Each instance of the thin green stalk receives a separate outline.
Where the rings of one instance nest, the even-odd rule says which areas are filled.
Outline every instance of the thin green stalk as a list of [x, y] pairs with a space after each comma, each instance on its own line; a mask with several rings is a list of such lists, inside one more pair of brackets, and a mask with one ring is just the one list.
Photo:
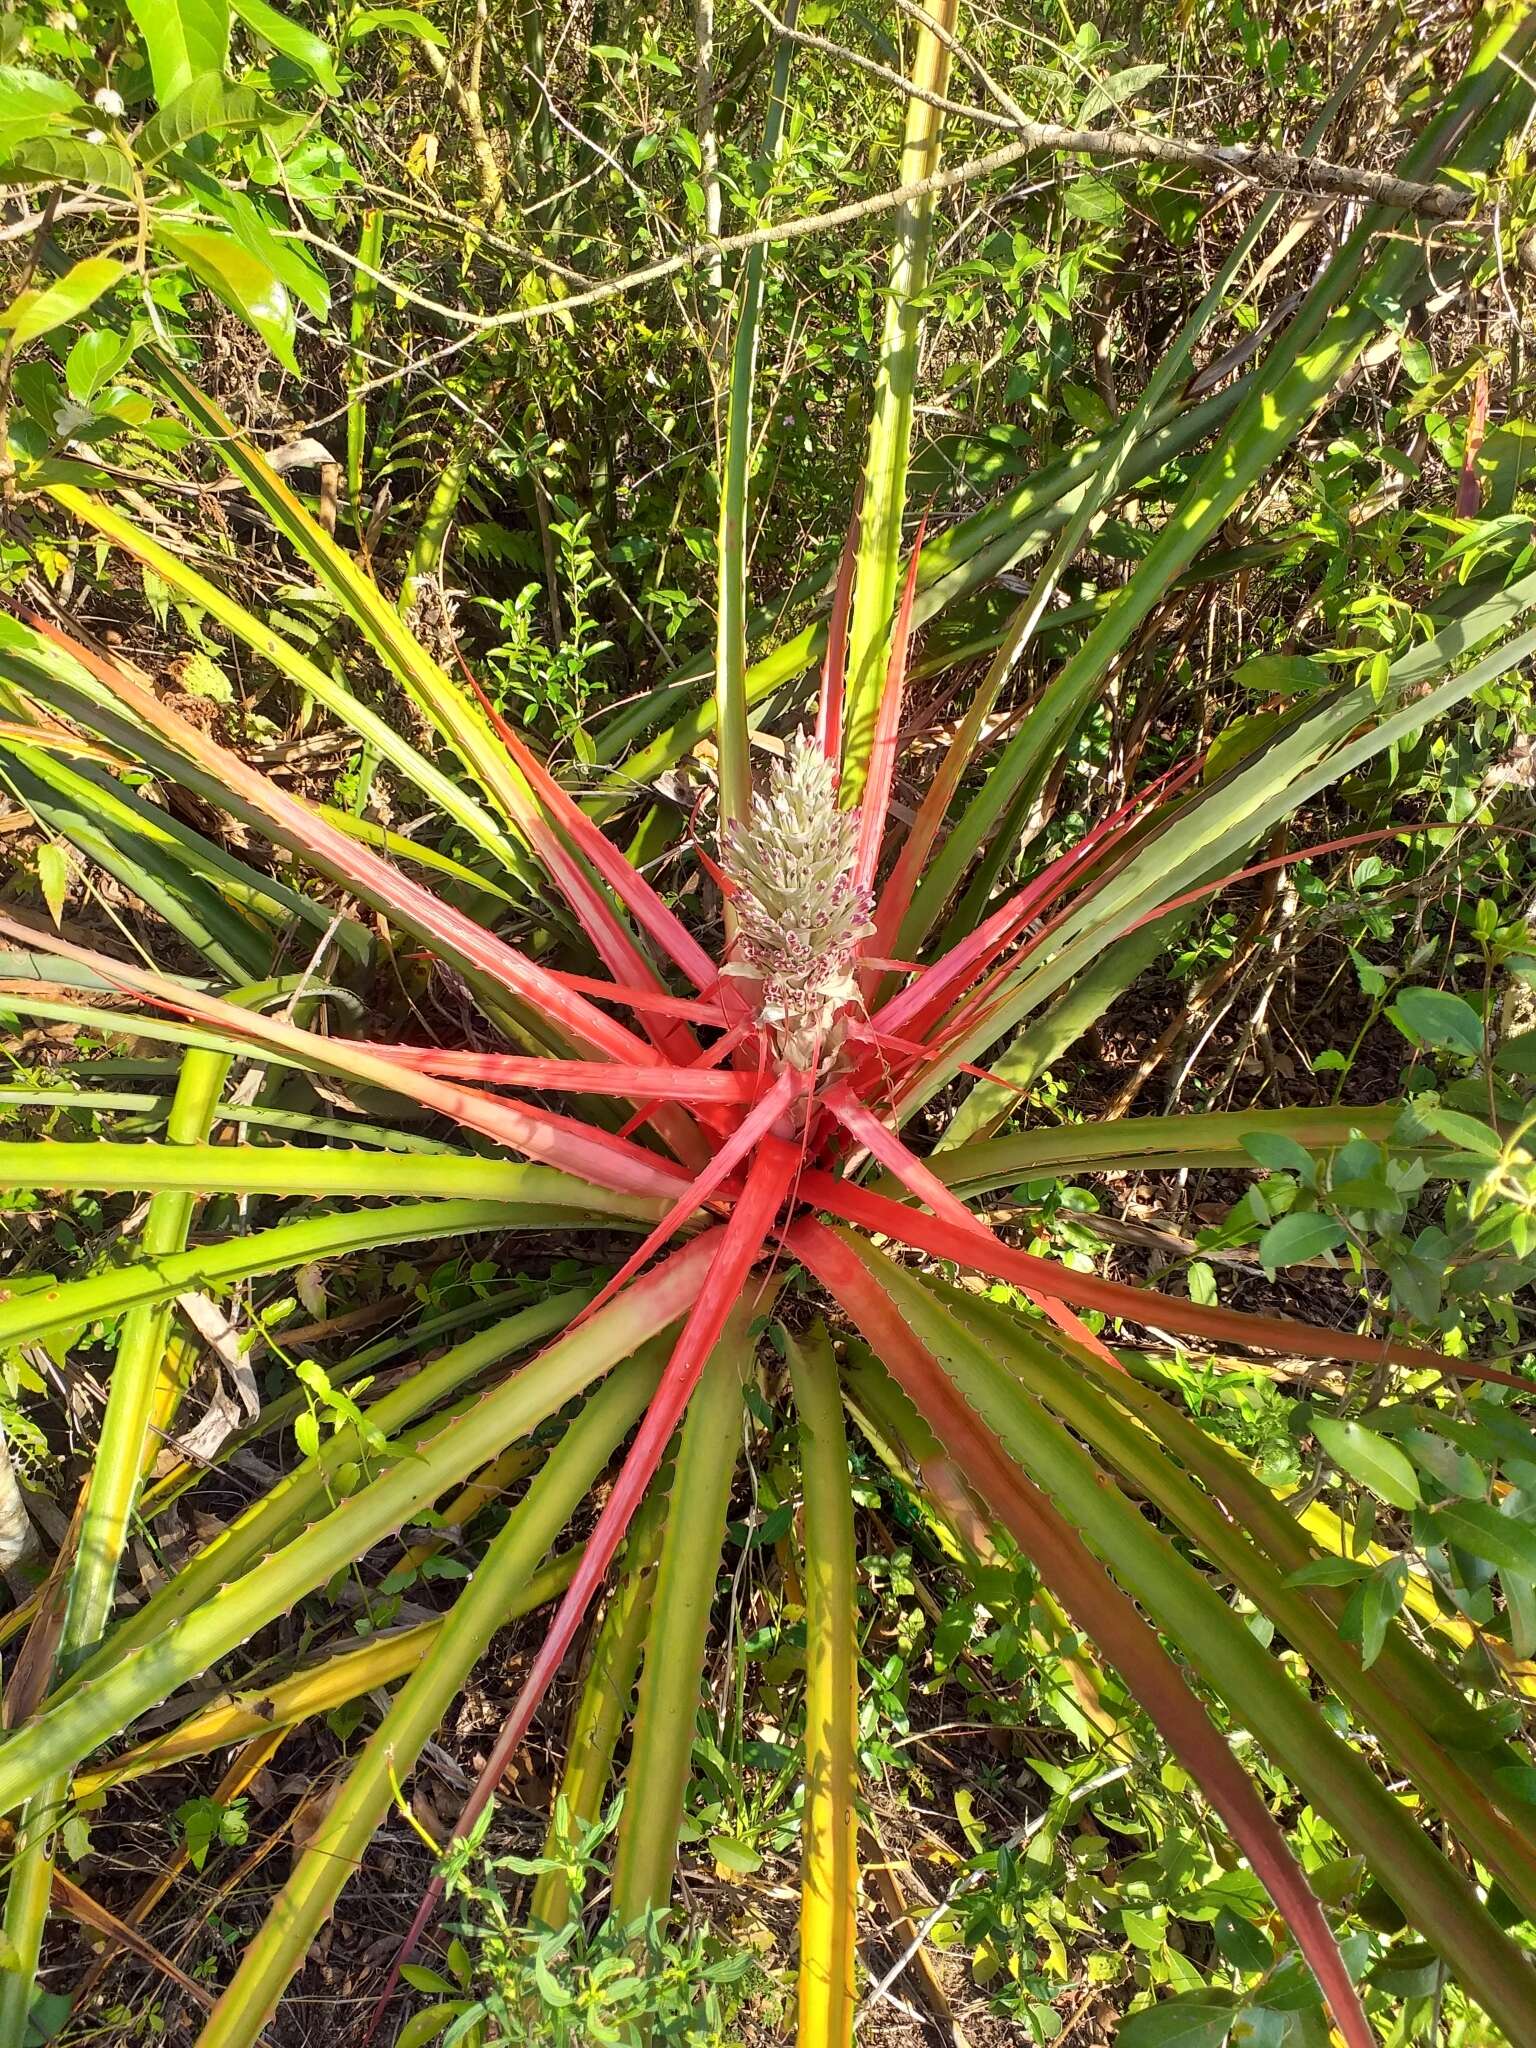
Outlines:
[[360, 266], [354, 272], [349, 328], [348, 391], [346, 417], [346, 473], [350, 514], [359, 543], [364, 540], [365, 522], [363, 501], [367, 416], [366, 400], [357, 388], [368, 380], [365, 351], [378, 291], [377, 273], [382, 257], [385, 216], [382, 208], [367, 208], [363, 215], [357, 252]]
[[[719, 527], [716, 679], [720, 828], [749, 815], [751, 782], [747, 699], [745, 689], [747, 633], [747, 529], [753, 417], [753, 398], [767, 248], [760, 244], [747, 252], [729, 378]], [[776, 47], [757, 183], [764, 191], [782, 140], [788, 77], [793, 45], [785, 35]], [[785, 18], [792, 26], [799, 0], [790, 0]]]

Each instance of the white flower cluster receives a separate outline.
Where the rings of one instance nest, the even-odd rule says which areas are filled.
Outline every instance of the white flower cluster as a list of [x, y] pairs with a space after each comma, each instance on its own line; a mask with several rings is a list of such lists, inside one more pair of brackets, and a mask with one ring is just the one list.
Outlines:
[[750, 976], [759, 982], [758, 1017], [772, 1031], [781, 1062], [805, 1072], [836, 1054], [844, 1032], [843, 1014], [859, 995], [856, 974], [860, 942], [872, 932], [868, 894], [853, 883], [859, 813], [838, 808], [835, 774], [811, 736], [799, 732], [770, 771], [766, 789], [754, 793], [750, 819], [728, 830], [722, 851], [726, 873], [736, 885], [737, 955], [725, 971]]

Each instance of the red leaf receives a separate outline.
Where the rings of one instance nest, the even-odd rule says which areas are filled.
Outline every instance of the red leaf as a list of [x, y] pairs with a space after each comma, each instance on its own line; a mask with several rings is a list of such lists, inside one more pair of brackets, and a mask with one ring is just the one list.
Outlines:
[[[466, 1835], [488, 1803], [525, 1734], [538, 1705], [564, 1657], [656, 1471], [702, 1371], [764, 1245], [775, 1214], [793, 1178], [798, 1163], [792, 1147], [770, 1140], [755, 1160], [742, 1198], [724, 1231], [710, 1236], [714, 1249], [667, 1367], [582, 1554], [581, 1560], [490, 1753], [452, 1828], [453, 1835]], [[368, 2028], [371, 2037], [399, 1975], [442, 1892], [441, 1878], [434, 1878], [400, 1949]]]
[[412, 1098], [531, 1160], [557, 1167], [607, 1189], [672, 1198], [687, 1181], [685, 1170], [656, 1154], [575, 1119], [415, 1073], [347, 1039], [325, 1037], [193, 989], [169, 977], [133, 967], [0, 915], [0, 931], [44, 956], [68, 959], [87, 966], [109, 984], [179, 1016], [207, 1022], [242, 1042], [270, 1047], [318, 1071], [344, 1074]]
[[893, 635], [885, 683], [880, 702], [860, 810], [859, 827], [853, 878], [856, 887], [869, 892], [873, 889], [885, 833], [893, 783], [920, 556], [927, 521], [923, 519], [915, 539]]
[[841, 762], [844, 695], [847, 649], [847, 635], [861, 518], [862, 482], [853, 509], [836, 580], [821, 680], [816, 735], [824, 759], [836, 766]]
[[1125, 1319], [1207, 1338], [1214, 1342], [1322, 1358], [1344, 1359], [1376, 1366], [1385, 1363], [1529, 1389], [1531, 1382], [1410, 1344], [1321, 1329], [1288, 1319], [1202, 1305], [1101, 1278], [1007, 1247], [974, 1224], [970, 1231], [814, 1168], [803, 1175], [799, 1191], [802, 1202], [911, 1247], [1036, 1292]]
[[639, 1066], [369, 1043], [368, 1052], [416, 1072], [471, 1079], [497, 1085], [645, 1099], [651, 1102], [744, 1103], [753, 1101], [761, 1090], [757, 1078], [750, 1073], [709, 1071], [696, 1066], [655, 1065]]

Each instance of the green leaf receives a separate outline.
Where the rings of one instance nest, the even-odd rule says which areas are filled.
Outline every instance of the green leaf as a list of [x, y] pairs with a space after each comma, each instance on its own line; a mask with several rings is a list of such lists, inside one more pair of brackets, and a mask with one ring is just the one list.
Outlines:
[[18, 144], [39, 136], [85, 108], [80, 95], [62, 81], [26, 66], [0, 66], [0, 157]]
[[1112, 224], [1119, 221], [1125, 211], [1125, 201], [1120, 193], [1104, 178], [1088, 173], [1068, 184], [1063, 191], [1063, 209], [1071, 216], [1091, 223]]
[[1393, 1506], [1409, 1510], [1422, 1502], [1417, 1476], [1408, 1457], [1384, 1437], [1357, 1421], [1315, 1416], [1312, 1426], [1315, 1436], [1335, 1465]]
[[1288, 695], [1317, 691], [1328, 686], [1330, 680], [1326, 670], [1318, 663], [1305, 656], [1261, 655], [1248, 660], [1239, 667], [1233, 678], [1242, 688], [1263, 694]]
[[1416, 988], [1402, 990], [1387, 1014], [1410, 1039], [1433, 1048], [1452, 1050], [1468, 1056], [1480, 1056], [1484, 1048], [1483, 1024], [1475, 1009], [1463, 998], [1438, 989]]
[[1481, 1558], [1501, 1571], [1509, 1571], [1527, 1579], [1536, 1579], [1536, 1525], [1507, 1515], [1483, 1501], [1450, 1502], [1434, 1511], [1428, 1521], [1437, 1538]]
[[216, 229], [160, 226], [156, 232], [161, 245], [185, 263], [192, 274], [261, 335], [284, 366], [297, 373], [293, 344], [295, 321], [290, 295], [281, 280], [234, 236]]
[[717, 1865], [728, 1871], [743, 1875], [750, 1875], [762, 1868], [763, 1857], [744, 1843], [728, 1835], [716, 1834], [709, 1837], [708, 1846]]
[[1123, 2018], [1116, 2034], [1117, 2048], [1223, 2048], [1236, 2015], [1229, 1995], [1211, 1991], [1166, 2001]]
[[87, 402], [108, 384], [134, 352], [135, 339], [132, 334], [122, 335], [103, 329], [91, 329], [81, 333], [72, 345], [66, 364], [66, 383], [71, 396], [79, 402]]
[[42, 134], [9, 148], [0, 162], [0, 181], [22, 185], [65, 182], [102, 187], [126, 196], [133, 196], [133, 171], [127, 155], [115, 145], [87, 141], [71, 135]]
[[1259, 1164], [1270, 1170], [1286, 1171], [1296, 1174], [1305, 1186], [1316, 1187], [1316, 1169], [1311, 1154], [1295, 1139], [1279, 1132], [1246, 1132], [1241, 1139], [1243, 1149]]
[[1363, 1668], [1369, 1669], [1380, 1655], [1390, 1623], [1402, 1606], [1407, 1584], [1407, 1565], [1404, 1559], [1395, 1559], [1371, 1573], [1357, 1588], [1340, 1619], [1340, 1632], [1344, 1639], [1359, 1644]]
[[233, 12], [250, 33], [308, 73], [327, 95], [336, 95], [340, 90], [333, 52], [325, 41], [263, 0], [232, 0]]
[[230, 18], [228, 0], [125, 0], [129, 11], [144, 39], [149, 56], [156, 98], [164, 109], [194, 81], [205, 76], [221, 77], [224, 69], [229, 38]]
[[1499, 1136], [1487, 1123], [1459, 1112], [1447, 1109], [1420, 1098], [1417, 1107], [1417, 1114], [1431, 1129], [1465, 1151], [1489, 1160], [1499, 1158], [1504, 1150]]
[[1302, 1586], [1314, 1584], [1333, 1586], [1356, 1583], [1370, 1570], [1369, 1566], [1355, 1559], [1336, 1557], [1320, 1557], [1287, 1575], [1285, 1582], [1288, 1586]]
[[69, 885], [69, 861], [64, 847], [56, 841], [49, 840], [39, 847], [37, 857], [38, 876], [46, 904], [56, 928], [60, 927]]
[[[412, 35], [422, 41], [440, 46], [447, 45], [448, 37], [437, 25], [415, 10], [407, 7], [380, 7], [361, 9], [349, 19], [344, 39], [348, 45], [377, 30], [392, 30]], [[654, 140], [658, 147], [661, 140], [659, 136]]]
[[16, 349], [76, 319], [125, 274], [125, 265], [107, 256], [90, 256], [79, 261], [64, 276], [45, 288], [23, 291], [0, 316], [0, 325], [9, 326]]
[[1258, 1248], [1260, 1259], [1267, 1272], [1272, 1273], [1278, 1268], [1301, 1263], [1332, 1249], [1345, 1240], [1345, 1233], [1341, 1225], [1332, 1218], [1315, 1211], [1289, 1213], [1267, 1229], [1260, 1240]]
[[200, 77], [156, 113], [135, 138], [135, 150], [142, 163], [152, 165], [201, 135], [252, 130], [282, 118], [281, 109], [250, 88], [229, 89], [216, 74]]

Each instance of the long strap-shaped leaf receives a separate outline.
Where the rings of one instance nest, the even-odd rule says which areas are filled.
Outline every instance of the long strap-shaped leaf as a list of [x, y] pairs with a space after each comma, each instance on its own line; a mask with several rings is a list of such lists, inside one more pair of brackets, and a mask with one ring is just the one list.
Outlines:
[[172, 1013], [219, 1026], [236, 1041], [273, 1048], [311, 1068], [367, 1081], [419, 1102], [529, 1158], [562, 1164], [600, 1187], [645, 1193], [672, 1193], [687, 1183], [684, 1171], [659, 1156], [578, 1120], [435, 1079], [371, 1053], [355, 1040], [325, 1037], [284, 1021], [245, 1010], [161, 974], [136, 968], [0, 915], [0, 934], [29, 946], [42, 957], [64, 959], [89, 968], [108, 985], [146, 997]]
[[1352, 2048], [1374, 2048], [1374, 2037], [1324, 1915], [1268, 1809], [1155, 1636], [1069, 1523], [1011, 1461], [849, 1245], [819, 1224], [797, 1223], [787, 1242], [853, 1317], [895, 1379], [917, 1404], [965, 1475], [1031, 1559], [1041, 1576], [1119, 1670], [1137, 1698], [1226, 1820], [1293, 1930], [1327, 1996], [1337, 2024]]
[[646, 1042], [564, 986], [556, 977], [366, 847], [355, 842], [307, 805], [190, 724], [111, 663], [104, 662], [42, 620], [33, 620], [33, 629], [72, 657], [137, 718], [258, 810], [280, 840], [439, 945], [539, 1009], [572, 1041], [612, 1058], [645, 1061]]
[[[902, 1139], [854, 1097], [846, 1083], [838, 1083], [824, 1096], [826, 1106], [860, 1144], [938, 1216], [969, 1234], [979, 1232], [996, 1242], [990, 1227], [971, 1213], [940, 1179], [906, 1147]], [[1113, 1366], [1113, 1356], [1084, 1323], [1054, 1295], [1031, 1290], [1028, 1298], [1067, 1334]]]
[[613, 1910], [625, 1926], [668, 1907], [699, 1712], [711, 1614], [719, 1573], [730, 1496], [742, 1444], [743, 1390], [757, 1347], [751, 1330], [757, 1315], [771, 1312], [771, 1302], [744, 1297], [732, 1311], [689, 1404], [676, 1452], [646, 1642], [613, 1875]]
[[113, 1661], [0, 1745], [0, 1812], [7, 1812], [221, 1658], [452, 1486], [474, 1472], [694, 1306], [717, 1267], [723, 1233], [709, 1232], [643, 1277], [591, 1322], [558, 1340], [522, 1371], [473, 1402], [383, 1475], [344, 1499], [222, 1590], [149, 1641]]
[[787, 1355], [798, 1419], [803, 1481], [803, 1578], [806, 1614], [805, 1782], [802, 1824], [802, 1861], [798, 1998], [798, 2048], [851, 2048], [854, 2021], [858, 1875], [856, 1566], [851, 1475], [843, 1426], [837, 1364], [822, 1321], [801, 1342], [786, 1333]]
[[1019, 1286], [1027, 1292], [1052, 1295], [1080, 1307], [1212, 1339], [1304, 1356], [1347, 1359], [1374, 1365], [1385, 1363], [1527, 1388], [1530, 1381], [1399, 1341], [1365, 1339], [1347, 1331], [1321, 1330], [1298, 1321], [1200, 1305], [1100, 1278], [1008, 1247], [976, 1226], [968, 1230], [814, 1168], [802, 1175], [800, 1192], [803, 1202], [914, 1248]]
[[1117, 1487], [1068, 1431], [1031, 1399], [917, 1277], [850, 1238], [846, 1241], [959, 1393], [1013, 1460], [1083, 1535], [1130, 1593], [1331, 1823], [1363, 1850], [1378, 1877], [1494, 2018], [1520, 2038], [1536, 1984], [1529, 1958], [1486, 1911], [1460, 1868], [1438, 1848], [1352, 1745], [1336, 1736], [1308, 1696], [1286, 1675], [1211, 1584]]
[[449, 1419], [468, 1384], [569, 1326], [577, 1310], [591, 1297], [580, 1288], [522, 1307], [408, 1372], [399, 1383], [363, 1406], [361, 1424], [348, 1419], [322, 1440], [319, 1448], [213, 1536], [142, 1604], [120, 1620], [101, 1647], [60, 1690], [60, 1697], [110, 1670], [130, 1650], [146, 1644], [181, 1618], [215, 1598], [224, 1585], [236, 1579], [329, 1509], [351, 1467], [377, 1476], [388, 1466], [410, 1456]]
[[1338, 1613], [1325, 1613], [1313, 1593], [1286, 1585], [1286, 1568], [1265, 1558], [1253, 1534], [1221, 1512], [1160, 1449], [1158, 1436], [1187, 1445], [1204, 1434], [1164, 1402], [1161, 1415], [1137, 1408], [1152, 1433], [1129, 1420], [1114, 1403], [1114, 1388], [1095, 1389], [1090, 1382], [1102, 1369], [1096, 1360], [1073, 1358], [1065, 1371], [1059, 1348], [1032, 1336], [999, 1307], [935, 1283], [950, 1312], [1024, 1385], [1201, 1548], [1276, 1625], [1280, 1633], [1379, 1736], [1388, 1752], [1453, 1827], [1457, 1836], [1529, 1911], [1536, 1911], [1536, 1858], [1529, 1843], [1494, 1806], [1462, 1764], [1442, 1750], [1422, 1721], [1397, 1697], [1378, 1669], [1364, 1670], [1358, 1649], [1339, 1634]]
[[[146, 1460], [157, 1380], [170, 1329], [170, 1303], [163, 1301], [136, 1306], [124, 1319], [80, 1520], [56, 1662], [65, 1677], [92, 1650], [109, 1624], [131, 1517]], [[39, 1790], [23, 1817], [6, 1893], [4, 1931], [14, 1950], [11, 1969], [0, 1974], [0, 2040], [19, 2038], [25, 2030], [53, 1884], [52, 1831], [68, 1782], [61, 1778]], [[186, 1053], [167, 1128], [173, 1146], [205, 1140], [230, 1063], [221, 1055], [192, 1049]], [[191, 1196], [163, 1190], [151, 1199], [140, 1241], [140, 1253], [149, 1262], [185, 1250], [194, 1209]]]
[[[797, 1150], [771, 1138], [757, 1151], [744, 1189], [723, 1232], [711, 1233], [711, 1259], [660, 1385], [588, 1541], [581, 1566], [563, 1600], [473, 1788], [456, 1819], [455, 1832], [466, 1832], [489, 1801], [567, 1651], [657, 1468], [701, 1372], [762, 1250], [774, 1217], [800, 1167]], [[375, 2012], [375, 2023], [441, 1892], [440, 1881], [434, 1881], [416, 1914]], [[608, 1314], [631, 1297], [627, 1293], [609, 1307]]]
[[537, 1566], [654, 1390], [659, 1361], [653, 1346], [618, 1368], [583, 1407], [493, 1542], [420, 1664], [351, 1769], [226, 1989], [199, 2039], [199, 2048], [250, 2048], [350, 1877], [354, 1874], [393, 1797]]

